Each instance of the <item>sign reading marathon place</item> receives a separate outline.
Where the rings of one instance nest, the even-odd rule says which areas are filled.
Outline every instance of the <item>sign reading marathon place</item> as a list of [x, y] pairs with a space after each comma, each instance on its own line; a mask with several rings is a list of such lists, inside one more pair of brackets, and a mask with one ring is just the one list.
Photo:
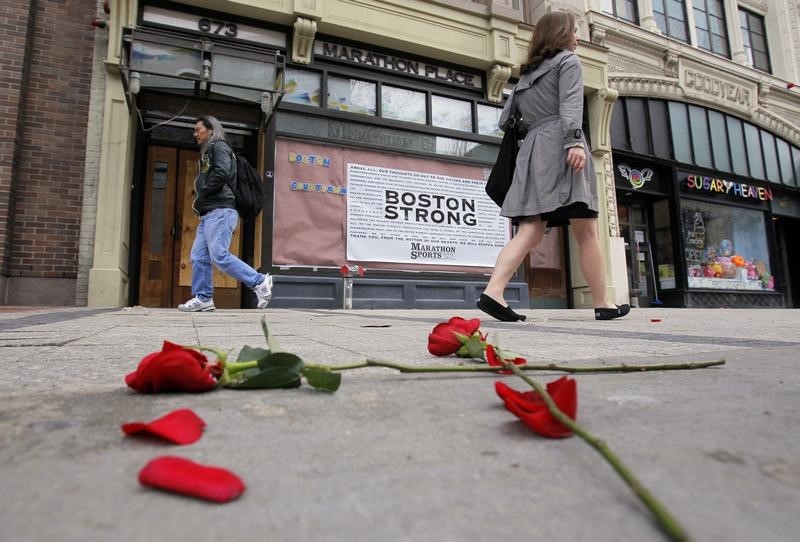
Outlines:
[[772, 189], [764, 187], [720, 179], [699, 175], [687, 175], [685, 188], [690, 191], [700, 191], [715, 194], [722, 194], [739, 198], [760, 201], [771, 201], [773, 197]]
[[368, 67], [382, 69], [405, 75], [413, 75], [475, 89], [483, 89], [482, 77], [478, 75], [444, 67], [382, 53], [375, 52], [355, 47], [321, 41], [316, 41], [314, 48], [316, 55], [328, 58]]
[[497, 213], [497, 208], [484, 192], [484, 180], [460, 178], [444, 175], [350, 163], [347, 167], [347, 260], [487, 267], [494, 266], [497, 255], [509, 238], [508, 221]]

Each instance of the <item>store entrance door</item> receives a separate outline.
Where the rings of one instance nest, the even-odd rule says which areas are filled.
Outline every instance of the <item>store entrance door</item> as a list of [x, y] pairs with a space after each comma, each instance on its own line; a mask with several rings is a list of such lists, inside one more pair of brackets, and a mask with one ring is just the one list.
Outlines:
[[[139, 304], [148, 307], [173, 307], [191, 298], [191, 263], [189, 257], [199, 220], [192, 210], [194, 195], [194, 179], [197, 173], [198, 151], [165, 146], [149, 145], [147, 151], [147, 164], [145, 174], [145, 185], [139, 281]], [[237, 281], [215, 269], [214, 274], [214, 301], [217, 308], [241, 308], [241, 287]], [[240, 227], [236, 228], [231, 245], [231, 253], [239, 255], [241, 251]]]
[[621, 235], [624, 239], [626, 255], [628, 280], [632, 307], [649, 307], [654, 301], [659, 304], [654, 288], [652, 264], [651, 243], [649, 227], [648, 204], [644, 202], [624, 201], [618, 201], [618, 211]]
[[800, 219], [792, 218], [776, 217], [774, 221], [778, 247], [779, 261], [783, 283], [781, 288], [785, 293], [785, 307], [790, 308], [800, 308], [800, 252], [793, 249], [793, 240], [800, 238]]

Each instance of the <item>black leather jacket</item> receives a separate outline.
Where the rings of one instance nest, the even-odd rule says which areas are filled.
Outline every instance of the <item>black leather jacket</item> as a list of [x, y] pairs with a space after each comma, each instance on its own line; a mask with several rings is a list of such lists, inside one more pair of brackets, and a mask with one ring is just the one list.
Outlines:
[[234, 194], [232, 188], [236, 184], [237, 167], [233, 152], [229, 144], [222, 139], [211, 144], [198, 162], [198, 174], [194, 181], [195, 197], [192, 205], [194, 212], [201, 216], [217, 208], [236, 208]]

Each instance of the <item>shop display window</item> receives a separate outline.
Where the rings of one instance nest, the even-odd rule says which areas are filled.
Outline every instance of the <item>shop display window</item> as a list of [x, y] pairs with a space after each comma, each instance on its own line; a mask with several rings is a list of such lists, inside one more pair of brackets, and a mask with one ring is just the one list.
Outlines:
[[381, 116], [385, 118], [422, 124], [426, 124], [426, 97], [425, 93], [391, 86], [383, 84], [381, 91]]
[[499, 127], [499, 120], [502, 112], [502, 108], [481, 104], [477, 104], [478, 122], [478, 132], [479, 134], [502, 137], [503, 132]]
[[282, 100], [285, 102], [318, 106], [320, 105], [321, 85], [321, 75], [317, 72], [302, 70], [294, 68], [287, 68], [285, 72], [285, 94]]
[[695, 201], [682, 200], [682, 216], [687, 278], [689, 288], [737, 290], [774, 290], [774, 279], [771, 272], [764, 212]]
[[[131, 50], [130, 69], [153, 73], [142, 73], [142, 87], [182, 88], [187, 89], [193, 89], [195, 84], [194, 79], [200, 79], [202, 67], [202, 51], [190, 48], [158, 43], [134, 41]], [[164, 74], [164, 77], [154, 74]], [[178, 79], [182, 77], [188, 79]]]
[[329, 76], [327, 81], [328, 87], [328, 96], [327, 100], [328, 108], [354, 113], [374, 116], [376, 113], [376, 84], [369, 82], [351, 78], [347, 78], [335, 76]]
[[432, 124], [437, 127], [470, 132], [472, 131], [472, 106], [471, 102], [434, 95], [431, 97], [432, 119]]
[[673, 241], [669, 207], [669, 201], [665, 199], [654, 203], [653, 206], [653, 222], [654, 228], [655, 252], [654, 256], [657, 267], [660, 290], [676, 288], [675, 268], [674, 261]]

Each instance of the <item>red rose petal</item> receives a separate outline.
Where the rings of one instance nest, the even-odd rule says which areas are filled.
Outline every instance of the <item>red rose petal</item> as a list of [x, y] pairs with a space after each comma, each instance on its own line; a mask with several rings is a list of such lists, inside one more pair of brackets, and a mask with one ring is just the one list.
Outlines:
[[180, 445], [190, 444], [199, 440], [202, 435], [205, 422], [190, 409], [179, 409], [148, 423], [136, 422], [127, 423], [122, 425], [122, 430], [127, 436], [142, 433], [150, 434]]
[[[503, 366], [501, 359], [495, 350], [493, 345], [487, 345], [486, 352], [486, 360], [488, 365], [498, 367]], [[516, 365], [523, 365], [527, 364], [527, 360], [521, 357], [517, 357], [513, 359], [505, 359], [505, 361], [510, 362]], [[503, 370], [497, 372], [500, 374], [511, 374], [512, 370]]]
[[661, 322], [662, 320], [657, 318], [653, 318], [652, 317], [651, 322], [656, 323]]
[[245, 485], [240, 478], [228, 470], [218, 467], [202, 465], [181, 457], [169, 456], [162, 456], [150, 461], [139, 473], [139, 480], [142, 485], [194, 497], [205, 500], [222, 503], [237, 499], [245, 489]]
[[[504, 401], [506, 408], [522, 420], [524, 424], [538, 434], [551, 438], [562, 438], [572, 434], [571, 430], [560, 423], [551, 415], [544, 401], [536, 391], [520, 392], [511, 388], [500, 382], [495, 382], [495, 388], [497, 393]], [[565, 376], [547, 384], [546, 388], [556, 405], [565, 415], [574, 420], [577, 414], [577, 387], [574, 379]]]

